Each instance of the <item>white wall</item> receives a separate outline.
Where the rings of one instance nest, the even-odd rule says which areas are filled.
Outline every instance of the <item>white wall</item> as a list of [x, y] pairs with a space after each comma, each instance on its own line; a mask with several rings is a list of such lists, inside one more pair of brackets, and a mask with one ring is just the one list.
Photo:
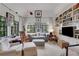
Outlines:
[[[48, 26], [48, 32], [52, 31], [50, 30], [53, 29], [53, 18], [51, 17], [43, 17], [42, 19], [41, 17], [41, 22], [44, 23], [46, 23]], [[25, 28], [27, 32], [27, 26], [28, 24], [32, 25], [35, 24], [35, 20], [37, 20], [33, 17], [28, 17], [24, 20], [26, 20], [25, 23]]]
[[[15, 16], [15, 20], [18, 21], [22, 22], [19, 20], [23, 20], [21, 19], [23, 18], [19, 17], [20, 16], [13, 11], [6, 7], [5, 5], [1, 4], [0, 5], [0, 15], [6, 17], [6, 12], [8, 12]], [[9, 26], [7, 26], [7, 31], [8, 31], [7, 35], [10, 36], [11, 34], [11, 25]], [[20, 27], [21, 29], [21, 23], [18, 24], [20, 25], [19, 28], [21, 31]]]

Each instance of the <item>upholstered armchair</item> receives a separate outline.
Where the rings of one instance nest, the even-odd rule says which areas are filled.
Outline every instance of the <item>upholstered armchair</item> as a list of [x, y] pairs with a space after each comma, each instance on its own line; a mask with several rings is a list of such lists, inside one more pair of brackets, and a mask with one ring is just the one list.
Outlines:
[[53, 35], [51, 31], [49, 35], [48, 34], [48, 39], [49, 41], [53, 41], [58, 42], [58, 39], [56, 35], [54, 33]]

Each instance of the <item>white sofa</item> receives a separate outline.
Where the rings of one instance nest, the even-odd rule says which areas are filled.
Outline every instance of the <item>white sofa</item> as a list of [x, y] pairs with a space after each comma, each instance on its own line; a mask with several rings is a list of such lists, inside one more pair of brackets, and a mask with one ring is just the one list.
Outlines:
[[26, 42], [26, 44], [25, 42], [23, 46], [22, 44], [12, 47], [11, 49], [13, 49], [17, 51], [19, 54], [20, 52], [22, 56], [22, 48], [24, 52], [24, 56], [37, 56], [37, 50], [36, 45], [32, 42]]
[[[12, 46], [11, 47], [9, 43], [10, 39], [13, 40], [15, 38], [11, 39], [13, 38], [8, 38], [9, 40], [4, 39], [0, 41], [1, 44], [0, 49], [1, 47], [0, 52], [0, 56], [21, 56], [22, 54], [22, 49], [24, 52], [24, 56], [36, 56], [37, 54], [37, 50], [36, 45], [32, 42], [24, 42], [22, 46], [22, 44]], [[19, 37], [18, 36], [18, 38], [19, 38]], [[24, 45], [24, 46], [23, 47], [23, 45]]]
[[22, 47], [22, 44], [11, 47], [10, 48], [6, 50], [7, 49], [0, 51], [0, 56], [21, 56], [22, 54], [22, 48], [24, 52], [24, 56], [37, 56], [37, 52], [36, 45], [32, 42], [28, 42], [23, 44], [25, 45]]

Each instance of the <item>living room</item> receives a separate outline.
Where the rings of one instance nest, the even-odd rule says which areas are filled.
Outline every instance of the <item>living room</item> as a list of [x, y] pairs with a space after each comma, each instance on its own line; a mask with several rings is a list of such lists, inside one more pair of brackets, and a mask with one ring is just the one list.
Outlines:
[[0, 56], [79, 56], [79, 39], [78, 41], [79, 37], [79, 3], [0, 3]]

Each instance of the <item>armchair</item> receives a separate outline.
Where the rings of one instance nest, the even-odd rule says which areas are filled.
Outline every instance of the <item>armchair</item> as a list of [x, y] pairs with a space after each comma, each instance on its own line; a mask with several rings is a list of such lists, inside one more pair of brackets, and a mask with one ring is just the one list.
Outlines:
[[48, 34], [48, 39], [49, 41], [53, 41], [58, 42], [58, 38], [54, 33], [53, 35], [51, 31], [49, 35]]

